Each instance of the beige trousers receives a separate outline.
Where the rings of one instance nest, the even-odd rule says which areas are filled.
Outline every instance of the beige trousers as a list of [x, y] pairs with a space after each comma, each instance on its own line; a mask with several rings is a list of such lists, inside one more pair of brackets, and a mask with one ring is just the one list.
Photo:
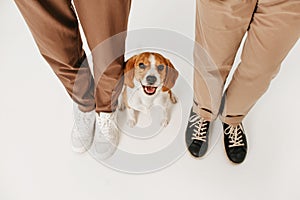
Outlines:
[[[121, 91], [123, 71], [123, 67], [124, 55], [120, 56], [106, 66], [104, 70], [100, 68], [103, 56], [100, 56], [101, 59], [97, 58], [98, 55], [93, 53], [94, 71], [95, 78], [92, 77], [86, 58], [85, 52], [82, 48], [82, 42], [79, 31], [78, 24], [78, 20], [70, 0], [15, 0], [17, 5], [28, 25], [37, 44], [42, 55], [50, 65], [55, 73], [63, 84], [68, 93], [77, 104], [82, 111], [90, 111], [94, 109], [98, 112], [110, 112], [116, 109], [118, 95]], [[90, 49], [93, 51], [100, 43], [114, 35], [127, 30], [127, 24], [130, 8], [131, 0], [73, 0]], [[121, 51], [125, 52], [125, 36], [120, 46], [116, 47]], [[113, 48], [107, 48], [107, 51], [113, 51]]]
[[[229, 124], [236, 125], [241, 122], [246, 115], [259, 98], [265, 93], [271, 81], [278, 72], [282, 62], [290, 50], [297, 41], [300, 35], [300, 0], [295, 0], [197, 0], [196, 19], [196, 42], [205, 49], [216, 66], [216, 70], [211, 70], [207, 73], [218, 80], [211, 84], [207, 77], [200, 73], [194, 72], [194, 111], [207, 120], [214, 120], [218, 115], [220, 110], [220, 116], [222, 121]], [[238, 49], [246, 32], [247, 36], [242, 53], [241, 60], [223, 97], [224, 108], [219, 110], [221, 102], [223, 88], [227, 77], [231, 69]], [[195, 67], [201, 68], [201, 58], [197, 57], [197, 51], [194, 51], [194, 57]]]

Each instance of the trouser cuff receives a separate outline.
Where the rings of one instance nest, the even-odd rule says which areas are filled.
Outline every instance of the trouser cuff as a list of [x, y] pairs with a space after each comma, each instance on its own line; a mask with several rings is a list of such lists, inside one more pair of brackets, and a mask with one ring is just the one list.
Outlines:
[[78, 109], [83, 112], [90, 112], [94, 110], [95, 110], [95, 105], [85, 106], [82, 105], [78, 105]]
[[221, 121], [227, 124], [231, 125], [236, 126], [242, 122], [245, 116], [244, 115], [238, 116], [232, 116], [228, 117], [228, 116], [226, 117], [222, 115], [219, 116], [219, 117]]
[[194, 104], [193, 105], [193, 111], [199, 115], [199, 116], [208, 121], [210, 121], [210, 122], [215, 120], [217, 116], [213, 114], [213, 113], [206, 109], [202, 109], [202, 108]]

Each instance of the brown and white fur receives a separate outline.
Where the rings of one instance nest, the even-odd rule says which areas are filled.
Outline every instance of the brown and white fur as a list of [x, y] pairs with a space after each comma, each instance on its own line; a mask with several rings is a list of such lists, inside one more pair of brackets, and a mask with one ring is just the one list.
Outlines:
[[131, 128], [136, 125], [138, 112], [149, 112], [152, 106], [156, 105], [160, 105], [163, 109], [164, 117], [162, 121], [162, 125], [165, 126], [169, 123], [170, 106], [178, 101], [172, 92], [171, 89], [174, 85], [178, 76], [178, 72], [170, 61], [158, 53], [154, 53], [146, 52], [132, 57], [128, 60], [125, 66], [124, 77], [124, 87], [122, 95], [122, 102], [120, 108], [122, 111], [126, 106], [128, 113], [128, 124]]

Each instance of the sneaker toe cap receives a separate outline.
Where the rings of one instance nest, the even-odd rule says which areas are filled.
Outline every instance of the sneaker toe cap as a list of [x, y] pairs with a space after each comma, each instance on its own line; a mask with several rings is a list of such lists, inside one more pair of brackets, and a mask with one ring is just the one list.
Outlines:
[[195, 157], [200, 157], [204, 156], [205, 152], [206, 154], [207, 149], [207, 145], [201, 142], [193, 142], [193, 144], [192, 142], [188, 148], [189, 152]]
[[91, 152], [93, 157], [97, 160], [103, 160], [107, 159], [113, 155], [117, 149], [117, 145], [111, 144], [113, 143], [103, 142], [94, 142], [93, 147]]
[[111, 149], [111, 145], [110, 143], [98, 142], [99, 143], [95, 144], [95, 151], [98, 153], [105, 153]]
[[247, 152], [244, 148], [240, 148], [236, 149], [232, 149], [232, 150], [228, 152], [228, 156], [231, 161], [235, 163], [239, 163], [243, 162], [246, 156]]

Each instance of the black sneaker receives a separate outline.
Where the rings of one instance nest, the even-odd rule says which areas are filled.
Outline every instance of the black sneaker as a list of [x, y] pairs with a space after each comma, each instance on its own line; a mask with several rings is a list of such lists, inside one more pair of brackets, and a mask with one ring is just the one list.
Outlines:
[[245, 133], [243, 127], [242, 123], [236, 126], [229, 125], [225, 123], [223, 123], [224, 137], [224, 142], [226, 153], [229, 159], [230, 160], [235, 163], [242, 163], [244, 160], [246, 156], [247, 152], [247, 142]]
[[210, 122], [205, 120], [202, 118], [191, 109], [190, 116], [188, 123], [188, 125], [186, 131], [186, 144], [189, 151], [194, 157], [202, 157], [206, 153], [208, 146], [208, 140], [209, 128]]

